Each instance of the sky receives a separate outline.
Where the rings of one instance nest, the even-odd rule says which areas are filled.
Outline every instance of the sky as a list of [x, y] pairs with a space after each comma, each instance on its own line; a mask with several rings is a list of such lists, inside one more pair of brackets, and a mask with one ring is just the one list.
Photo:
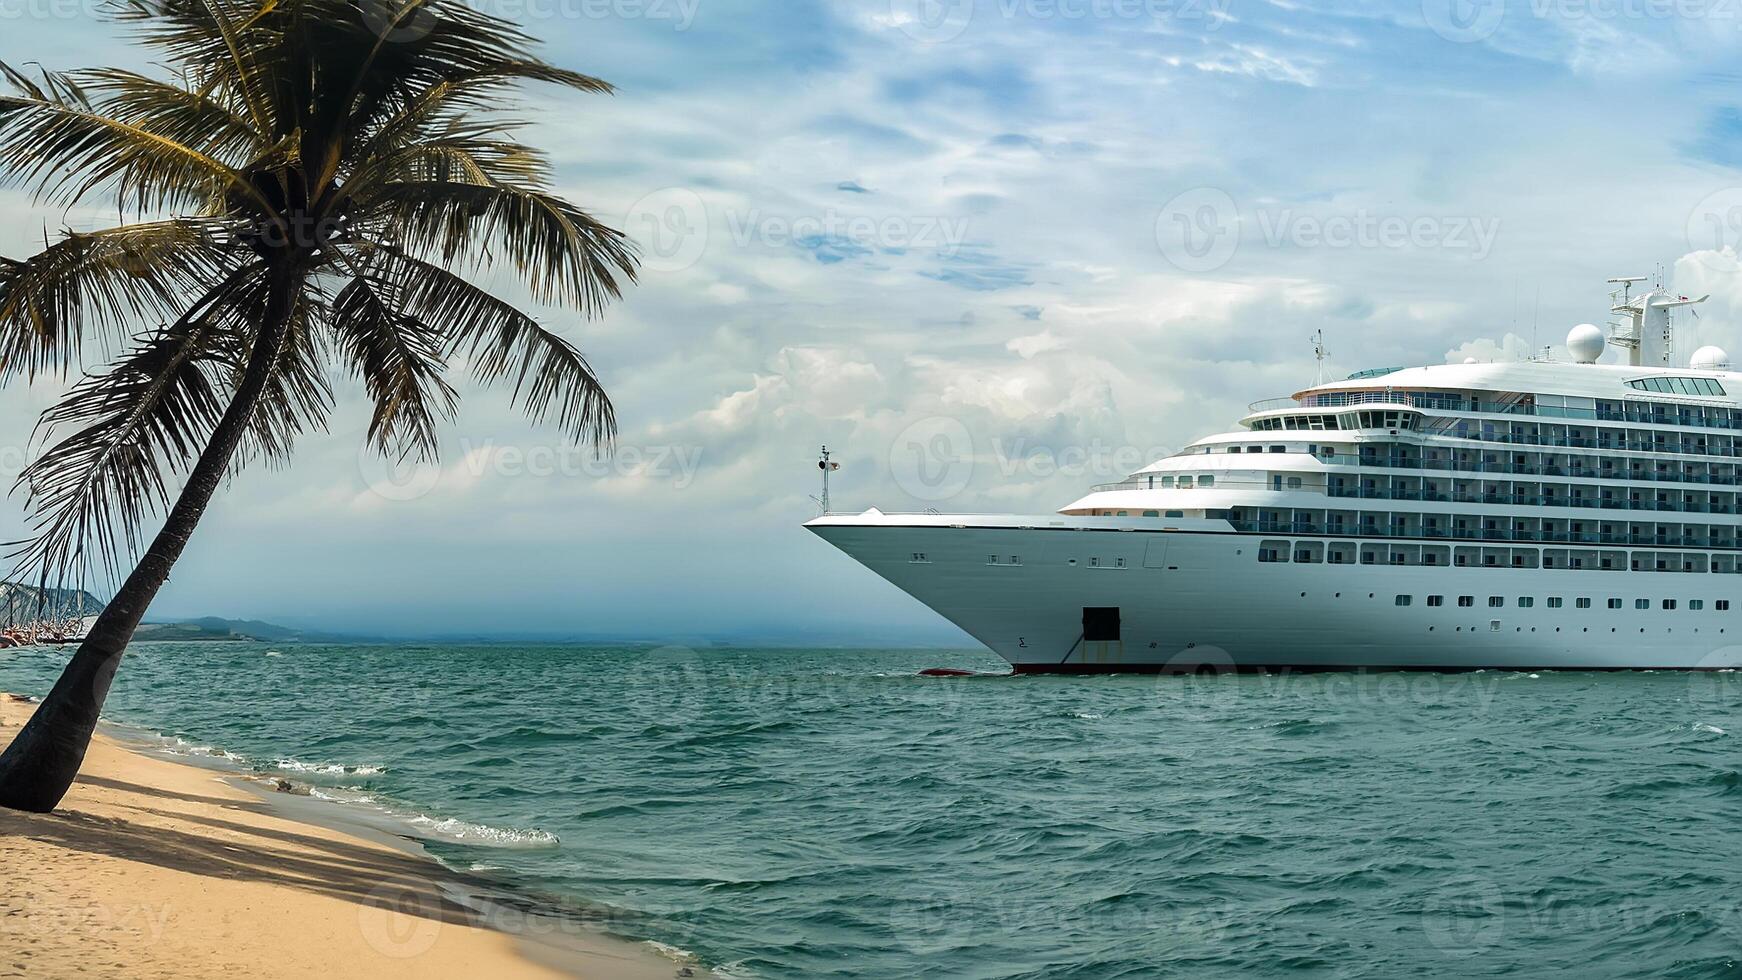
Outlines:
[[[471, 0], [540, 36], [546, 58], [614, 82], [611, 97], [527, 90], [528, 137], [551, 152], [564, 196], [635, 237], [644, 252], [641, 282], [597, 319], [541, 308], [540, 319], [584, 349], [615, 398], [621, 433], [608, 460], [577, 451], [450, 365], [465, 402], [436, 468], [392, 468], [360, 452], [368, 416], [359, 384], [339, 375], [332, 431], [304, 439], [291, 467], [246, 472], [220, 493], [151, 616], [219, 615], [382, 635], [516, 634], [681, 641], [972, 645], [962, 633], [801, 528], [816, 511], [818, 447], [834, 450], [833, 509], [1048, 513], [1204, 434], [1233, 428], [1249, 402], [1290, 394], [1314, 381], [1313, 334], [1323, 330], [1334, 377], [1367, 367], [1523, 356], [1607, 315], [1607, 277], [1663, 274], [1682, 294], [1713, 294], [1685, 339], [1742, 349], [1742, 6], [1732, 0], [858, 0]], [[62, 68], [147, 62], [120, 27], [90, 17], [93, 0], [0, 0], [0, 60]], [[48, 209], [12, 188], [0, 192], [0, 255], [27, 255], [58, 230], [110, 223], [113, 208]], [[0, 391], [0, 479], [9, 484], [33, 453], [33, 423], [62, 387], [47, 380]], [[0, 536], [24, 534], [25, 500], [0, 501]], [[484, 284], [520, 300], [510, 280]]]

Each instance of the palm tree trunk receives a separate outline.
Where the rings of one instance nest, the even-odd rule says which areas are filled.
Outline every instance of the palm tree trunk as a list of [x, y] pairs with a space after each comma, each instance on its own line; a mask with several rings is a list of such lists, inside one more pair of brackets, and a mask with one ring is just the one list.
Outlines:
[[95, 622], [65, 670], [33, 716], [0, 757], [0, 807], [46, 813], [56, 807], [77, 776], [115, 672], [140, 621], [181, 554], [210, 501], [226, 475], [286, 340], [301, 274], [288, 266], [268, 272], [273, 278], [260, 331], [235, 394], [148, 550]]

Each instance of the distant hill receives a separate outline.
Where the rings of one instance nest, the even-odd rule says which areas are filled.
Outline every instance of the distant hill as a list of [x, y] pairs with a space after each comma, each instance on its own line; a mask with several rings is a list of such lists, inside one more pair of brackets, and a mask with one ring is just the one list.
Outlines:
[[141, 641], [179, 641], [248, 640], [289, 643], [333, 639], [324, 634], [318, 634], [253, 620], [233, 620], [216, 617], [204, 617], [190, 620], [167, 623], [148, 623], [140, 625], [134, 639]]
[[87, 591], [54, 588], [46, 589], [11, 581], [0, 581], [0, 624], [32, 622], [44, 618], [65, 619], [81, 616], [94, 616], [102, 611], [106, 604]]

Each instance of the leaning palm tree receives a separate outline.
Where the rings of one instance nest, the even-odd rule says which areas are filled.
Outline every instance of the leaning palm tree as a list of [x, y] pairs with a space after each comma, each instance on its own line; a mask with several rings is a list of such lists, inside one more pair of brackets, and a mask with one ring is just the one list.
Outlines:
[[[614, 433], [614, 410], [582, 353], [514, 305], [469, 281], [481, 271], [511, 270], [533, 301], [594, 316], [635, 276], [635, 250], [624, 237], [553, 193], [547, 158], [516, 139], [518, 123], [499, 114], [509, 90], [526, 81], [606, 93], [608, 84], [537, 59], [530, 38], [509, 23], [450, 0], [134, 0], [114, 11], [174, 68], [173, 79], [108, 68], [59, 73], [0, 65], [13, 91], [0, 97], [0, 172], [53, 206], [100, 202], [124, 215], [121, 225], [94, 232], [66, 232], [27, 260], [0, 259], [0, 380], [84, 373], [40, 420], [49, 445], [19, 478], [34, 518], [15, 556], [44, 582], [98, 573], [121, 583], [60, 678], [0, 758], [0, 806], [51, 811], [75, 778], [122, 653], [219, 486], [248, 461], [282, 462], [300, 434], [323, 427], [332, 402], [327, 377], [335, 368], [358, 377], [374, 406], [367, 439], [389, 458], [433, 457], [439, 424], [456, 409], [457, 393], [443, 377], [447, 359], [464, 355], [475, 379], [505, 383], [532, 419], [553, 421], [574, 441], [604, 448]], [[84, 371], [87, 346], [120, 352], [98, 370]], [[146, 542], [146, 524], [162, 515], [161, 530]]]

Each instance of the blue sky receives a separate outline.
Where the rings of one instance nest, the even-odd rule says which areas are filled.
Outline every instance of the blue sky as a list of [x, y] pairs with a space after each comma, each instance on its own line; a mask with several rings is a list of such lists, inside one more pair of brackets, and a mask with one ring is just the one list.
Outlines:
[[[1312, 381], [1311, 334], [1326, 331], [1334, 370], [1516, 354], [1604, 315], [1603, 278], [1666, 268], [1681, 292], [1712, 292], [1694, 339], [1742, 347], [1736, 255], [1742, 206], [1742, 6], [1723, 0], [1502, 0], [1379, 4], [1240, 0], [781, 0], [475, 0], [544, 38], [549, 58], [617, 83], [613, 98], [527, 93], [534, 139], [551, 149], [566, 194], [636, 236], [648, 254], [643, 283], [600, 320], [542, 313], [588, 353], [615, 393], [622, 425], [619, 456], [604, 464], [566, 452], [556, 435], [521, 421], [498, 393], [469, 390], [438, 471], [390, 474], [357, 454], [367, 417], [356, 385], [343, 377], [333, 433], [306, 441], [290, 470], [247, 473], [221, 496], [154, 611], [258, 617], [300, 625], [400, 633], [503, 631], [714, 639], [958, 642], [955, 630], [805, 532], [820, 443], [837, 448], [836, 507], [1047, 512], [1201, 434], [1233, 425], [1248, 401], [1287, 394]], [[48, 0], [0, 0], [0, 59], [65, 67], [143, 61], [118, 29]], [[9, 190], [0, 194], [0, 253], [22, 255], [50, 228], [104, 223], [106, 211], [52, 212]], [[0, 476], [9, 481], [27, 456], [32, 419], [57, 393], [49, 383], [0, 392]], [[0, 505], [0, 534], [20, 533], [22, 499]]]

